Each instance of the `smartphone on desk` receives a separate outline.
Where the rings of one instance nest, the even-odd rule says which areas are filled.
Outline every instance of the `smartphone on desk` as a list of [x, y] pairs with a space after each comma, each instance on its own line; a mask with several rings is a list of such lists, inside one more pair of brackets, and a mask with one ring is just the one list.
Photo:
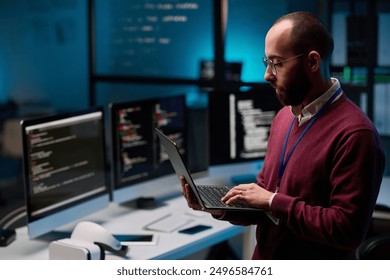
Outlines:
[[208, 229], [211, 229], [212, 227], [213, 226], [203, 225], [195, 225], [195, 226], [183, 229], [178, 231], [180, 233], [186, 234], [190, 234], [190, 235], [198, 233]]
[[114, 237], [120, 241], [122, 245], [128, 246], [137, 245], [156, 245], [157, 243], [158, 236], [155, 234], [114, 234]]

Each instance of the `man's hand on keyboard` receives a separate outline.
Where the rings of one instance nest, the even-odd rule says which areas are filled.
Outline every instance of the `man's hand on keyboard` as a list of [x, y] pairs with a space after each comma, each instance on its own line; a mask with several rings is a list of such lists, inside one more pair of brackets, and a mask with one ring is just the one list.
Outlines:
[[204, 211], [209, 213], [213, 215], [214, 216], [223, 216], [225, 212], [224, 210], [211, 210], [202, 208], [200, 204], [198, 203], [197, 199], [186, 180], [182, 175], [180, 179], [182, 190], [182, 194], [185, 198], [187, 201], [188, 206], [194, 210]]
[[233, 204], [237, 202], [242, 202], [251, 207], [265, 209], [269, 209], [270, 205], [270, 198], [276, 194], [265, 189], [254, 183], [250, 184], [241, 184], [230, 189], [230, 191], [222, 198], [222, 202], [229, 205]]

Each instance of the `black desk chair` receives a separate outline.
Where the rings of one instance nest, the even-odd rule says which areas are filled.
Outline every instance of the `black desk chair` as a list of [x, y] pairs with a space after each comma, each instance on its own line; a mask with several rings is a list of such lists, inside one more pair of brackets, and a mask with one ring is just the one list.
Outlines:
[[364, 260], [390, 260], [390, 233], [383, 233], [376, 235], [372, 236], [366, 239], [357, 250], [356, 255], [357, 259]]
[[356, 252], [356, 258], [364, 260], [390, 260], [390, 208], [385, 205], [377, 204], [374, 213], [376, 213], [375, 217], [372, 219], [370, 227], [368, 234], [366, 238], [362, 243]]

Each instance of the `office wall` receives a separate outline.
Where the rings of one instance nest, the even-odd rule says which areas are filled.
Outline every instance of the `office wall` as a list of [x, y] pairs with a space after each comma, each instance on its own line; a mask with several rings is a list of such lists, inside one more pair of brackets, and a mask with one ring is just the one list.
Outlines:
[[83, 108], [88, 106], [88, 67], [87, 28], [87, 1], [81, 0], [19, 0], [15, 1], [0, 1], [0, 103], [11, 99], [20, 104], [26, 104], [25, 108], [30, 111], [54, 108], [58, 110], [67, 110]]
[[264, 54], [264, 41], [266, 33], [276, 19], [289, 11], [288, 1], [277, 1], [279, 5], [265, 5], [268, 7], [264, 9], [264, 5], [259, 5], [253, 0], [236, 0], [234, 1], [229, 1], [228, 8], [228, 16], [226, 32], [226, 42], [225, 57], [228, 62], [242, 62], [242, 71], [241, 80], [245, 82], [265, 82], [264, 77], [264, 72], [265, 68], [261, 59]]

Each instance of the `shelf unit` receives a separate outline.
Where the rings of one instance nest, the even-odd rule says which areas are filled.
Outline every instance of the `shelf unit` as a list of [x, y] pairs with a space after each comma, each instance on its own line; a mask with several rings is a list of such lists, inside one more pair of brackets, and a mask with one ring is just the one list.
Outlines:
[[[390, 119], [385, 118], [388, 110], [386, 101], [383, 103], [376, 101], [375, 93], [375, 86], [382, 84], [388, 84], [390, 89], [390, 65], [378, 65], [379, 53], [379, 36], [384, 36], [379, 31], [380, 25], [379, 23], [380, 13], [387, 13], [390, 15], [390, 0], [334, 0], [328, 2], [329, 18], [329, 22], [331, 22], [335, 13], [344, 13], [346, 17], [346, 25], [347, 32], [345, 40], [346, 54], [345, 65], [332, 66], [333, 75], [338, 76], [346, 93], [354, 101], [361, 107], [377, 126], [383, 143], [387, 160], [385, 172], [385, 176], [389, 176], [390, 172], [389, 164], [390, 146], [390, 134], [387, 129], [379, 129], [381, 123], [389, 123]], [[382, 112], [384, 115], [380, 116], [381, 120], [377, 120], [378, 112]], [[384, 98], [389, 100], [390, 96]]]

